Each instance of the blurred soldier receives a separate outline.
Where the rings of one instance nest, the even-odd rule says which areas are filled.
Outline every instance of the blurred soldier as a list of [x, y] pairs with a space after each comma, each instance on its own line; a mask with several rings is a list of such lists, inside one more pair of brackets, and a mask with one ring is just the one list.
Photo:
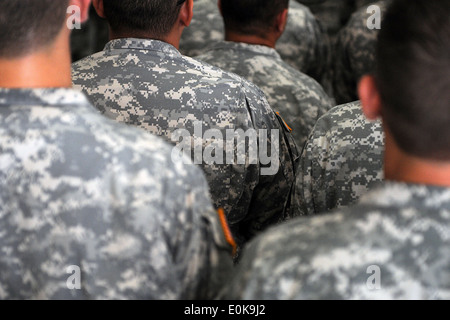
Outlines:
[[[90, 0], [2, 0], [0, 4], [0, 182], [0, 299], [209, 299], [215, 297], [232, 267], [231, 251], [210, 200], [206, 180], [197, 166], [171, 161], [171, 147], [160, 139], [140, 130], [116, 123], [100, 115], [81, 93], [71, 89], [70, 30], [65, 20], [69, 5], [78, 7], [82, 21], [86, 19]], [[67, 22], [73, 21], [72, 16], [67, 16]]]
[[[379, 31], [376, 19], [381, 19], [385, 13], [386, 7], [386, 1], [380, 1], [374, 4], [379, 8], [379, 12], [368, 11], [367, 7], [363, 7], [354, 13], [346, 26], [340, 31], [334, 50], [335, 54], [334, 58], [333, 77], [333, 89], [334, 95], [338, 104], [343, 104], [358, 100], [357, 86], [360, 80], [365, 74], [373, 72], [374, 66], [375, 45]], [[375, 16], [379, 13], [379, 17]]]
[[275, 49], [276, 42], [283, 33], [286, 24], [289, 0], [262, 1], [258, 2], [246, 0], [218, 0], [225, 26], [225, 40], [216, 44], [204, 54], [200, 55], [195, 58], [239, 75], [254, 83], [264, 91], [272, 108], [283, 115], [292, 129], [292, 133], [298, 146], [301, 150], [317, 119], [330, 109], [334, 103], [315, 80], [293, 68], [283, 61]]
[[360, 94], [365, 114], [370, 120], [381, 116], [386, 139], [384, 172], [387, 181], [361, 198], [358, 204], [331, 214], [308, 218], [298, 218], [261, 235], [246, 247], [235, 277], [223, 297], [235, 299], [402, 299], [450, 299], [450, 84], [450, 18], [450, 2], [439, 0], [393, 0], [385, 15], [376, 50], [377, 66], [374, 75], [363, 78], [360, 85]]
[[91, 4], [89, 12], [89, 19], [82, 25], [80, 29], [73, 29], [71, 36], [71, 47], [72, 61], [77, 61], [87, 56], [102, 50], [109, 39], [107, 23], [96, 14], [95, 9]]
[[[295, 142], [288, 129], [277, 114], [271, 109], [264, 95], [259, 88], [242, 78], [180, 54], [177, 50], [182, 32], [189, 24], [193, 14], [193, 1], [161, 0], [139, 2], [139, 7], [131, 6], [133, 0], [94, 0], [94, 4], [100, 16], [106, 17], [110, 25], [112, 38], [103, 51], [79, 61], [73, 65], [73, 79], [75, 86], [83, 90], [99, 110], [109, 118], [143, 128], [162, 137], [177, 146], [177, 150], [187, 152], [196, 164], [201, 165], [208, 179], [213, 199], [217, 209], [223, 208], [239, 246], [268, 226], [283, 221], [289, 216], [292, 191], [295, 184], [295, 172], [299, 155]], [[250, 142], [235, 143], [235, 135], [247, 137]]]
[[330, 39], [333, 44], [337, 35], [346, 24], [350, 18], [351, 14], [364, 6], [366, 7], [371, 3], [377, 0], [341, 0], [337, 1], [333, 0], [296, 0], [297, 2], [306, 6], [310, 9], [320, 23], [321, 27], [330, 38]]
[[349, 18], [352, 13], [354, 6], [354, 0], [338, 0], [340, 1], [332, 0], [295, 0], [299, 3], [307, 6], [311, 11], [317, 19], [324, 34], [328, 36], [331, 43], [334, 43], [336, 36], [340, 30], [347, 22]]
[[[336, 42], [338, 42], [340, 32], [344, 29], [351, 17], [352, 13], [360, 9], [361, 12], [366, 11], [370, 3], [374, 2], [374, 0], [341, 0], [337, 1], [333, 0], [298, 0], [296, 1], [307, 6], [314, 15], [323, 33], [322, 37], [329, 46], [329, 51], [328, 69], [323, 75], [321, 83], [328, 94], [334, 98], [336, 96], [335, 89], [333, 85], [333, 79], [339, 79], [341, 75], [342, 70], [338, 70], [338, 75], [335, 74], [337, 56], [345, 54], [340, 46], [337, 48]], [[337, 100], [338, 104], [355, 101], [357, 97], [353, 96], [353, 99]], [[370, 34], [378, 34], [375, 31]], [[345, 83], [340, 85], [345, 87]], [[342, 89], [340, 86], [338, 89]]]
[[[289, 10], [287, 22], [284, 32], [277, 43], [277, 50], [284, 61], [293, 67], [301, 71], [319, 81], [330, 96], [332, 93], [331, 79], [328, 73], [330, 66], [330, 53], [331, 47], [327, 39], [323, 37], [323, 33], [315, 18], [308, 8], [292, 0], [289, 3]], [[195, 0], [193, 21], [190, 26], [184, 32], [180, 42], [180, 51], [184, 54], [191, 57], [203, 54], [212, 46], [216, 43], [224, 40], [224, 24], [217, 5], [217, 0]], [[266, 3], [271, 1], [263, 1], [260, 3]]]
[[347, 206], [354, 203], [369, 190], [377, 186], [383, 179], [384, 136], [380, 121], [373, 122], [368, 120], [362, 112], [360, 101], [335, 107], [318, 120], [310, 135], [301, 155], [296, 188], [300, 211], [299, 215], [310, 215], [327, 212], [333, 209]]

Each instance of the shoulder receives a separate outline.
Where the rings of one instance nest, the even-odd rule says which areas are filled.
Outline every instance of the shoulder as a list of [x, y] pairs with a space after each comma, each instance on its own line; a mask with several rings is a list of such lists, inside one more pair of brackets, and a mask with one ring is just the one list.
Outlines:
[[354, 259], [349, 259], [361, 239], [357, 237], [353, 239], [356, 233], [354, 229], [363, 218], [345, 211], [335, 212], [310, 218], [302, 217], [270, 229], [259, 235], [244, 248], [236, 277], [232, 281], [227, 293], [231, 298], [270, 299], [297, 299], [309, 293], [303, 288], [316, 278], [314, 287], [324, 285], [322, 277], [328, 278], [341, 268], [347, 258], [350, 265]]
[[188, 158], [175, 156], [173, 150], [173, 146], [160, 137], [149, 133], [141, 129], [111, 120], [93, 111], [92, 114], [84, 114], [78, 116], [91, 134], [94, 143], [100, 147], [108, 151], [109, 158], [104, 159], [109, 161], [121, 171], [125, 174], [139, 176], [141, 182], [154, 183], [158, 180], [163, 181], [170, 181], [168, 180], [183, 182], [189, 185], [192, 181], [189, 179], [196, 179], [202, 176], [201, 172]]
[[239, 89], [241, 97], [246, 99], [249, 104], [250, 108], [254, 107], [258, 107], [260, 112], [261, 111], [267, 112], [271, 110], [266, 97], [262, 89], [252, 82], [236, 74], [214, 66], [210, 64], [200, 60], [188, 57], [183, 57], [195, 70], [199, 70], [207, 76], [212, 77], [218, 80], [218, 83], [224, 83]]
[[336, 138], [351, 137], [353, 129], [358, 131], [361, 137], [362, 130], [367, 135], [378, 134], [381, 129], [380, 123], [367, 120], [362, 111], [361, 101], [356, 101], [351, 103], [336, 106], [331, 109], [318, 120], [313, 130], [313, 137], [327, 136], [331, 137], [336, 135]]
[[107, 52], [103, 51], [101, 51], [85, 57], [77, 61], [73, 62], [71, 66], [72, 68], [72, 72], [75, 73], [88, 70], [97, 66], [99, 65], [97, 64], [108, 56]]
[[296, 1], [290, 1], [289, 10], [288, 14], [291, 26], [298, 26], [302, 28], [304, 28], [309, 25], [313, 24], [318, 26], [317, 21], [314, 15], [308, 7]]
[[[302, 162], [306, 163], [310, 162], [314, 165], [331, 170], [361, 170], [370, 171], [370, 175], [378, 178], [382, 170], [382, 156], [384, 149], [384, 135], [381, 122], [373, 122], [367, 120], [361, 110], [359, 102], [338, 106], [332, 109], [318, 120], [307, 142], [302, 157]], [[330, 170], [327, 174], [331, 174]]]

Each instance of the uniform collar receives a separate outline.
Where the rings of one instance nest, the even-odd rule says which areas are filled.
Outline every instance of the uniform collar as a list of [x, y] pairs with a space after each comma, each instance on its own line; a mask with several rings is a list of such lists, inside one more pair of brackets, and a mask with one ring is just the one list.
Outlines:
[[69, 88], [54, 88], [32, 89], [14, 89], [0, 88], [0, 106], [21, 105], [26, 105], [31, 106], [36, 105], [40, 106], [65, 105], [87, 105], [89, 104], [88, 100], [84, 94], [76, 90]]
[[267, 46], [261, 45], [257, 45], [244, 43], [228, 41], [222, 41], [212, 45], [211, 50], [225, 50], [246, 51], [251, 53], [255, 55], [262, 55], [281, 60], [280, 54], [274, 49]]
[[124, 38], [112, 40], [105, 45], [104, 51], [109, 51], [125, 49], [128, 50], [133, 50], [154, 51], [159, 52], [176, 57], [182, 57], [181, 53], [172, 45], [163, 41], [147, 39], [131, 38]]
[[380, 186], [367, 194], [361, 197], [359, 204], [365, 204], [376, 205], [382, 207], [401, 207], [412, 204], [416, 207], [421, 208], [450, 208], [450, 187], [444, 187], [427, 185], [393, 182], [386, 181], [380, 184]]

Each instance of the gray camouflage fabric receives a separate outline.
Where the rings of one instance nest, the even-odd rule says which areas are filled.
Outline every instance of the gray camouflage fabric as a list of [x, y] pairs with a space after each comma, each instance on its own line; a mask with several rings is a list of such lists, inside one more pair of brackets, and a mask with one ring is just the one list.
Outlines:
[[[320, 27], [315, 18], [308, 8], [294, 1], [290, 1], [288, 20], [284, 33], [278, 41], [276, 49], [286, 63], [319, 81], [329, 95], [332, 95], [332, 91], [331, 79], [328, 73], [330, 66], [330, 54], [331, 46], [327, 39], [323, 37], [323, 31]], [[180, 52], [185, 55], [193, 57], [205, 53], [208, 48], [216, 43], [224, 40], [224, 24], [217, 5], [217, 0], [196, 0], [194, 3], [194, 15], [190, 26], [184, 30], [180, 44]]]
[[298, 146], [301, 149], [318, 119], [330, 109], [334, 104], [320, 85], [312, 78], [285, 63], [275, 49], [265, 46], [224, 41], [216, 44], [204, 54], [195, 58], [239, 75], [256, 84], [265, 94], [272, 108], [283, 115], [284, 119], [293, 130], [292, 133]]
[[[238, 76], [185, 56], [169, 44], [161, 41], [128, 38], [110, 41], [104, 51], [86, 58], [73, 64], [73, 81], [75, 86], [85, 92], [96, 107], [106, 116], [117, 121], [140, 127], [178, 146], [182, 141], [173, 138], [177, 130], [187, 131], [194, 150], [199, 144], [204, 154], [208, 148], [223, 142], [219, 137], [207, 137], [202, 135], [207, 130], [215, 129], [215, 135], [225, 138], [227, 130], [248, 132], [250, 128], [257, 131], [259, 138], [267, 138], [267, 143], [258, 150], [268, 145], [267, 155], [271, 155], [272, 143], [279, 151], [275, 149], [273, 161], [266, 165], [260, 156], [255, 164], [246, 159], [245, 164], [229, 163], [224, 155], [221, 164], [216, 161], [208, 164], [195, 154], [190, 154], [195, 163], [201, 166], [207, 177], [215, 207], [224, 209], [238, 247], [268, 226], [289, 219], [299, 155], [295, 141], [280, 119], [270, 107], [262, 91], [253, 84]], [[265, 175], [261, 173], [273, 166], [277, 161], [279, 165], [275, 172]], [[245, 145], [246, 156], [252, 153], [252, 146]], [[240, 149], [235, 143], [232, 150], [237, 155]], [[273, 138], [272, 129], [278, 133], [280, 139]], [[200, 124], [200, 133], [196, 127]]]
[[299, 215], [312, 215], [327, 212], [333, 209], [347, 206], [353, 204], [363, 195], [378, 185], [384, 178], [383, 168], [384, 158], [384, 135], [380, 121], [373, 122], [367, 120], [362, 111], [360, 101], [334, 107], [329, 112], [319, 119], [304, 147], [300, 160], [296, 186]]
[[310, 218], [301, 217], [274, 228], [259, 236], [244, 249], [238, 270], [222, 297], [227, 299], [284, 300], [379, 300], [405, 300], [450, 299], [450, 188], [387, 182], [363, 197], [357, 205], [329, 214]]
[[[373, 13], [367, 13], [367, 7], [363, 7], [352, 15], [349, 22], [340, 32], [336, 43], [334, 60], [333, 89], [335, 99], [338, 104], [348, 103], [358, 99], [358, 93], [357, 91], [358, 83], [362, 76], [373, 72], [375, 61], [375, 47], [379, 29], [369, 29], [366, 24]], [[381, 18], [386, 11], [387, 7], [385, 0], [374, 3], [381, 9]]]
[[[206, 181], [201, 171], [194, 165], [171, 161], [171, 147], [162, 140], [141, 130], [116, 123], [102, 116], [88, 102], [84, 95], [71, 89], [0, 89], [0, 299], [115, 299], [213, 299], [233, 267], [231, 247], [227, 244], [215, 211], [212, 206]], [[81, 288], [70, 290], [68, 284], [72, 274], [71, 265], [81, 268]]]

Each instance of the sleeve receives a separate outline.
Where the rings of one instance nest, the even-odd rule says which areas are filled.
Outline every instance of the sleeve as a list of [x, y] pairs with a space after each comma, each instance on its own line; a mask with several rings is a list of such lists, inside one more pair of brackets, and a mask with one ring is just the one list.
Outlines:
[[187, 173], [182, 184], [182, 189], [183, 196], [179, 198], [185, 214], [181, 214], [178, 221], [180, 230], [174, 237], [173, 230], [167, 230], [168, 236], [172, 236], [174, 260], [176, 268], [181, 268], [183, 291], [182, 295], [188, 299], [214, 299], [222, 287], [228, 280], [233, 268], [233, 259], [232, 259], [234, 240], [228, 233], [228, 226], [226, 222], [221, 220], [218, 212], [213, 208], [207, 182], [201, 170], [193, 166], [187, 166]]

